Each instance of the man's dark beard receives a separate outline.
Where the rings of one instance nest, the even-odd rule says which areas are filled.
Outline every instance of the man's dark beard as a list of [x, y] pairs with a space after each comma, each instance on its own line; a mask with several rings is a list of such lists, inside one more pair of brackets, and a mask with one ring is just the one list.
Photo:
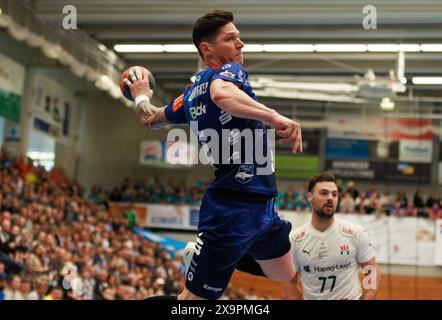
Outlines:
[[330, 219], [334, 216], [335, 210], [333, 209], [334, 210], [330, 213], [326, 213], [322, 208], [315, 208], [315, 212], [318, 217], [325, 220], [326, 219]]

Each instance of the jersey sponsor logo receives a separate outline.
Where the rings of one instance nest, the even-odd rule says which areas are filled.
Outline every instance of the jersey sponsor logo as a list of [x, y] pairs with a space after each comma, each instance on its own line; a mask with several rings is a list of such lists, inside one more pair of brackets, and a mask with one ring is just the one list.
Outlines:
[[190, 95], [189, 94], [188, 102], [190, 102], [195, 98], [207, 93], [208, 86], [208, 82], [205, 82], [196, 86], [195, 86]]
[[343, 255], [350, 255], [349, 246], [347, 245], [341, 245], [340, 248], [340, 254]]
[[254, 175], [254, 166], [250, 164], [241, 164], [238, 169], [238, 171], [235, 176], [235, 180], [243, 184], [250, 182]]
[[238, 73], [238, 80], [241, 82], [243, 82], [245, 77], [245, 75], [243, 71], [241, 69]]
[[184, 106], [184, 102], [183, 100], [184, 94], [182, 94], [174, 100], [173, 105], [173, 112], [177, 112], [178, 110]]
[[223, 75], [229, 78], [233, 78], [231, 79], [235, 78], [235, 75], [232, 73], [228, 71], [224, 71], [219, 74], [222, 75]]
[[341, 235], [347, 237], [352, 238], [354, 237], [354, 233], [353, 229], [352, 229], [349, 227], [343, 226], [340, 230]]
[[193, 279], [193, 273], [192, 272], [188, 272], [187, 278], [190, 283]]
[[197, 106], [189, 108], [189, 113], [192, 120], [196, 120], [195, 119], [203, 114], [206, 114], [206, 105], [205, 105], [201, 103]]
[[338, 264], [329, 266], [321, 267], [323, 266], [318, 266], [314, 267], [313, 271], [319, 273], [332, 272], [344, 270], [349, 270], [351, 267], [351, 262], [350, 262], [346, 264]]
[[324, 260], [328, 259], [329, 255], [328, 254], [328, 248], [325, 243], [321, 242], [320, 246], [318, 250], [318, 259], [320, 260]]
[[306, 234], [305, 235], [305, 231], [301, 231], [303, 232], [300, 232], [294, 235], [294, 241], [298, 242], [302, 241]]
[[223, 70], [227, 69], [231, 67], [231, 64], [227, 64], [223, 66], [222, 69]]
[[219, 113], [221, 114], [218, 119], [219, 119], [219, 120], [222, 126], [223, 125], [224, 125], [232, 120], [232, 116], [231, 114], [226, 112], [223, 110]]
[[204, 289], [215, 292], [221, 292], [222, 290], [222, 288], [218, 288], [210, 286], [206, 284], [204, 284], [203, 287]]
[[310, 273], [311, 271], [310, 266], [304, 266], [303, 268], [305, 272], [306, 272]]

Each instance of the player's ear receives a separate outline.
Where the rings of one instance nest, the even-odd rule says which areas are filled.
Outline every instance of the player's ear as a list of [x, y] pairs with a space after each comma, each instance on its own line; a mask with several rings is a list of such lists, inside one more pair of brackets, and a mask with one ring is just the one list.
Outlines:
[[312, 192], [308, 192], [307, 197], [308, 195], [308, 201], [311, 202], [312, 202], [313, 197], [313, 193]]
[[209, 42], [203, 41], [199, 44], [199, 49], [202, 54], [204, 57], [210, 55], [212, 51], [212, 46]]

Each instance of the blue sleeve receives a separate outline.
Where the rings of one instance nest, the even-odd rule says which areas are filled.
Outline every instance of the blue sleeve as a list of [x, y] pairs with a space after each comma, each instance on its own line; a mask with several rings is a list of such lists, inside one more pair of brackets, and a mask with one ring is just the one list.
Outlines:
[[181, 123], [185, 123], [187, 122], [185, 118], [184, 109], [184, 102], [183, 100], [184, 94], [181, 94], [180, 96], [170, 102], [166, 107], [164, 112], [167, 119], [170, 123], [174, 123], [176, 124]]
[[241, 87], [245, 86], [249, 86], [248, 79], [248, 74], [246, 70], [239, 64], [235, 62], [228, 62], [220, 67], [214, 75], [212, 76], [211, 81], [216, 79], [220, 79], [231, 82], [235, 83]]

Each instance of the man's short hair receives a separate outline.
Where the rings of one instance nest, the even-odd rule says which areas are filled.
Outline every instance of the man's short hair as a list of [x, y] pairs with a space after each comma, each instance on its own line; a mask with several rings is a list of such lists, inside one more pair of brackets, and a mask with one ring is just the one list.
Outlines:
[[233, 13], [228, 11], [220, 10], [214, 10], [209, 12], [197, 19], [193, 26], [193, 32], [192, 34], [193, 42], [197, 49], [201, 57], [204, 58], [199, 48], [200, 43], [204, 41], [213, 42], [218, 34], [218, 30], [229, 22], [233, 22], [234, 18]]
[[317, 183], [322, 182], [333, 182], [337, 185], [338, 184], [336, 179], [333, 174], [326, 172], [321, 172], [312, 177], [309, 181], [308, 186], [308, 192], [312, 192], [312, 191]]

